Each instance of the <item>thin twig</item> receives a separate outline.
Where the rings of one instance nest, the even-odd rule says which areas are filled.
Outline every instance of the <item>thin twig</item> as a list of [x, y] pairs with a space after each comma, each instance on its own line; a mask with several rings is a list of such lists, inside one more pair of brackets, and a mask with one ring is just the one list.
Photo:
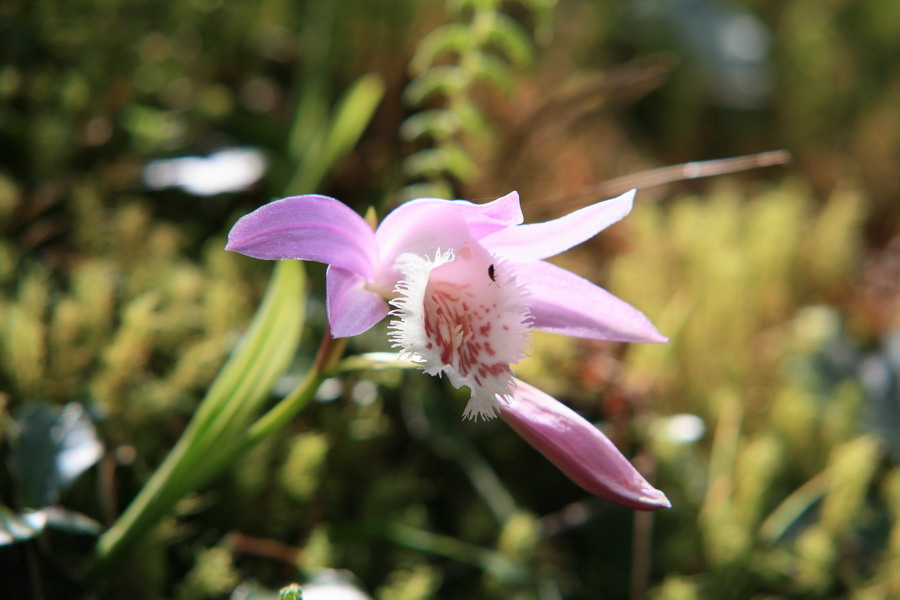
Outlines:
[[643, 189], [683, 181], [735, 173], [759, 168], [784, 165], [790, 162], [791, 154], [783, 149], [766, 152], [729, 158], [691, 162], [653, 169], [612, 179], [586, 187], [561, 197], [555, 198], [551, 201], [561, 203], [588, 198], [598, 198], [613, 197], [632, 189]]
[[300, 548], [283, 543], [277, 540], [255, 537], [239, 532], [230, 532], [227, 538], [227, 542], [231, 547], [233, 554], [237, 556], [253, 556], [269, 558], [296, 565], [301, 553]]

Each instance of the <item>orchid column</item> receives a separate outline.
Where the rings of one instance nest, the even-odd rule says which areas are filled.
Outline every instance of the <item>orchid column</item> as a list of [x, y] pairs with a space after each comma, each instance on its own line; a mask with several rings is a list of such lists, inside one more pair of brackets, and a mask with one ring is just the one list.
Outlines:
[[397, 207], [374, 231], [356, 212], [333, 198], [316, 195], [289, 197], [266, 205], [240, 219], [233, 228], [226, 248], [255, 258], [311, 260], [329, 264], [326, 277], [328, 320], [335, 339], [360, 334], [390, 315], [390, 339], [401, 355], [419, 364], [426, 373], [446, 376], [455, 387], [468, 386], [471, 395], [463, 417], [488, 419], [498, 415], [576, 483], [592, 493], [644, 511], [671, 506], [664, 494], [650, 485], [598, 429], [556, 400], [513, 377], [512, 366], [523, 356], [532, 328], [590, 339], [656, 343], [667, 341], [639, 311], [592, 283], [544, 260], [587, 240], [631, 211], [634, 195], [634, 190], [612, 200], [597, 203], [555, 220], [536, 224], [525, 224], [516, 192], [486, 204], [434, 199], [418, 199]]

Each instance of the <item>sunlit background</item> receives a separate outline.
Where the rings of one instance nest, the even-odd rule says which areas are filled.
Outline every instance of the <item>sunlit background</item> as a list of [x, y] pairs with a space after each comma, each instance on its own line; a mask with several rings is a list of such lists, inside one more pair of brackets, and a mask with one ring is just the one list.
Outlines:
[[[900, 354], [900, 4], [894, 0], [636, 0], [631, 2], [560, 0], [258, 0], [3, 0], [0, 17], [0, 598], [270, 598], [291, 582], [306, 584], [306, 599], [732, 599], [900, 597]], [[467, 393], [410, 370], [369, 371], [329, 380], [295, 423], [255, 447], [214, 483], [187, 497], [116, 568], [98, 579], [83, 576], [97, 534], [114, 522], [170, 450], [259, 304], [273, 265], [222, 251], [227, 231], [239, 216], [282, 195], [321, 192], [382, 216], [405, 199], [426, 196], [490, 200], [517, 189], [529, 222], [555, 217], [633, 186], [640, 188], [630, 217], [567, 255], [561, 263], [640, 308], [671, 341], [665, 346], [632, 346], [539, 335], [517, 373], [595, 421], [673, 503], [671, 510], [641, 514], [585, 494], [500, 422], [461, 422]], [[303, 349], [273, 394], [286, 394], [306, 371], [325, 326], [323, 267], [312, 264]], [[703, 179], [693, 169], [656, 168], [784, 149], [792, 161]], [[351, 341], [349, 353], [389, 350], [383, 325]]]

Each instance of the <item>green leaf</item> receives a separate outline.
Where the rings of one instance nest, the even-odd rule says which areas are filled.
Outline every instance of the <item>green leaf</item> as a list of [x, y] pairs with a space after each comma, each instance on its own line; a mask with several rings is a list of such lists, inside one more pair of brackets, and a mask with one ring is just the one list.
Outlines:
[[467, 99], [463, 99], [454, 103], [454, 112], [459, 117], [462, 127], [468, 134], [480, 136], [487, 136], [491, 134], [492, 130], [491, 125], [479, 111], [477, 106], [472, 102]]
[[426, 530], [407, 526], [399, 523], [383, 522], [379, 523], [359, 522], [345, 528], [334, 528], [332, 532], [336, 540], [346, 535], [351, 535], [355, 538], [369, 538], [386, 540], [403, 547], [424, 553], [442, 557], [478, 567], [503, 582], [520, 583], [528, 578], [527, 570], [520, 564], [500, 552]]
[[467, 25], [460, 23], [452, 23], [438, 28], [426, 35], [419, 44], [415, 53], [410, 62], [410, 69], [413, 74], [420, 74], [434, 64], [445, 53], [455, 53], [462, 54], [468, 51], [477, 49], [477, 41]]
[[327, 123], [321, 126], [316, 135], [312, 137], [299, 158], [297, 169], [287, 187], [287, 193], [291, 194], [310, 193], [316, 189], [341, 158], [355, 146], [373, 117], [374, 113], [384, 94], [385, 86], [381, 78], [373, 74], [367, 74], [356, 80], [338, 102]]
[[462, 92], [471, 80], [466, 73], [458, 66], [447, 65], [434, 67], [416, 77], [409, 83], [404, 91], [405, 100], [412, 106], [419, 106], [437, 95], [452, 95]]
[[198, 446], [214, 445], [218, 439], [225, 439], [242, 430], [257, 412], [261, 403], [266, 400], [275, 381], [288, 367], [298, 345], [300, 333], [305, 316], [304, 311], [305, 284], [302, 266], [298, 261], [279, 261], [275, 267], [267, 294], [244, 338], [215, 380], [197, 410], [183, 437]]
[[298, 98], [292, 127], [288, 139], [287, 152], [289, 160], [298, 165], [303, 154], [322, 135], [322, 124], [327, 122], [330, 100], [329, 96], [330, 82], [341, 60], [340, 54], [341, 42], [337, 34], [338, 6], [331, 2], [311, 2], [300, 8], [300, 29], [298, 37], [301, 46], [300, 50], [304, 59], [297, 78], [293, 95]]
[[530, 67], [534, 61], [534, 47], [530, 34], [515, 20], [504, 13], [497, 13], [493, 21], [492, 27], [489, 33], [489, 41], [498, 47], [509, 60], [513, 64], [520, 68]]
[[508, 66], [505, 62], [493, 55], [483, 53], [479, 55], [474, 67], [472, 75], [474, 79], [485, 81], [507, 94], [513, 87], [513, 79]]
[[478, 167], [459, 145], [454, 143], [445, 143], [439, 148], [424, 149], [409, 156], [404, 163], [404, 171], [410, 179], [425, 178], [446, 173], [451, 175], [462, 181], [468, 181], [477, 173]]
[[296, 261], [279, 261], [276, 265], [267, 293], [243, 340], [221, 371], [177, 444], [125, 512], [100, 539], [96, 547], [92, 575], [109, 566], [113, 560], [131, 547], [159, 522], [185, 494], [200, 488], [225, 469], [239, 454], [234, 448], [243, 441], [243, 434], [261, 405], [269, 396], [276, 380], [287, 368], [297, 349], [304, 317], [305, 280], [301, 264]]
[[459, 144], [444, 144], [443, 149], [447, 156], [447, 172], [462, 181], [468, 181], [475, 177], [478, 171], [478, 166]]
[[439, 175], [449, 170], [449, 158], [447, 154], [443, 149], [437, 148], [429, 148], [417, 152], [407, 157], [403, 165], [404, 172], [409, 179], [422, 178], [434, 175]]
[[535, 33], [535, 37], [538, 43], [542, 45], [549, 43], [552, 38], [554, 30], [553, 21], [555, 10], [558, 0], [520, 0], [525, 6], [530, 7], [534, 13]]
[[460, 11], [467, 9], [471, 9], [476, 11], [481, 10], [488, 11], [492, 11], [500, 4], [500, 0], [452, 0], [450, 6]]
[[400, 128], [400, 133], [403, 138], [410, 141], [415, 141], [423, 138], [446, 139], [457, 133], [461, 127], [461, 122], [459, 116], [456, 112], [446, 109], [434, 109], [420, 112], [411, 116], [403, 122]]
[[374, 74], [367, 74], [357, 79], [340, 100], [333, 114], [330, 128], [325, 138], [323, 148], [325, 169], [330, 169], [338, 159], [354, 147], [370, 122], [385, 92], [385, 85], [381, 77]]

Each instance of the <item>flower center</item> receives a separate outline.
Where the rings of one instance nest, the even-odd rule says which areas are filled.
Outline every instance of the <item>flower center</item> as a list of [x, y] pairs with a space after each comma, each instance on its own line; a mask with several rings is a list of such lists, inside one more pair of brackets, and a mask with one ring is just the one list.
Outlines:
[[464, 413], [465, 418], [493, 418], [501, 403], [510, 401], [513, 385], [510, 366], [523, 357], [530, 328], [529, 313], [523, 301], [525, 294], [517, 282], [511, 266], [494, 258], [478, 244], [471, 242], [457, 252], [437, 252], [433, 259], [409, 254], [402, 255], [397, 262], [403, 278], [395, 288], [399, 296], [391, 301], [395, 308], [390, 326], [393, 345], [402, 348], [402, 353], [422, 365], [425, 372], [434, 375], [446, 374], [452, 385], [469, 387], [472, 394]]

